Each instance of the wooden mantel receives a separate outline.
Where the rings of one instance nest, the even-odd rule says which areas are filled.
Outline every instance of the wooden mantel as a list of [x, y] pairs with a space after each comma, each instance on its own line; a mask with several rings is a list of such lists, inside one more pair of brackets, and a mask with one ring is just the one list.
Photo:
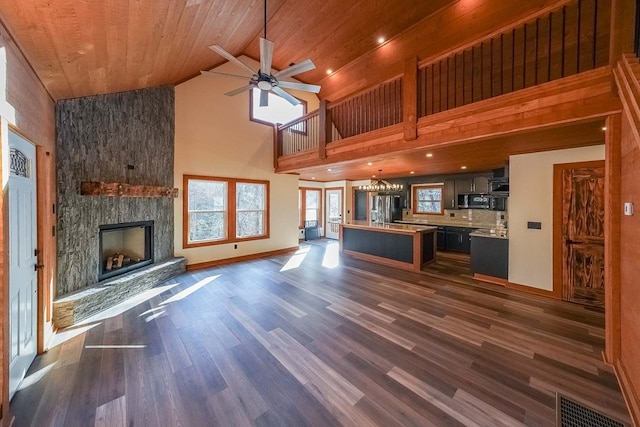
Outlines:
[[176, 198], [178, 195], [178, 188], [159, 186], [135, 185], [123, 183], [86, 182], [81, 182], [80, 189], [80, 194], [94, 196], [121, 197], [169, 197]]

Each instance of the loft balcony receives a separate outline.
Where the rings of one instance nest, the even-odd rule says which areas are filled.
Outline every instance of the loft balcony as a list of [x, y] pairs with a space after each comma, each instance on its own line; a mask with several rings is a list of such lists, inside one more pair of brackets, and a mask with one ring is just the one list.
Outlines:
[[312, 174], [331, 180], [326, 174], [327, 166], [352, 170], [351, 177], [369, 178], [368, 171], [357, 171], [365, 158], [371, 161], [385, 160], [386, 176], [407, 174], [401, 167], [421, 150], [457, 146], [451, 154], [465, 155], [480, 168], [499, 167], [510, 154], [580, 146], [602, 143], [605, 137], [597, 131], [603, 126], [605, 116], [621, 110], [620, 101], [612, 92], [612, 70], [610, 66], [611, 7], [609, 2], [593, 0], [574, 0], [555, 10], [547, 11], [530, 21], [516, 24], [512, 28], [437, 57], [419, 61], [415, 58], [407, 59], [403, 74], [367, 90], [335, 103], [321, 102], [318, 110], [289, 123], [277, 127], [274, 160], [277, 173], [297, 173], [308, 180]]

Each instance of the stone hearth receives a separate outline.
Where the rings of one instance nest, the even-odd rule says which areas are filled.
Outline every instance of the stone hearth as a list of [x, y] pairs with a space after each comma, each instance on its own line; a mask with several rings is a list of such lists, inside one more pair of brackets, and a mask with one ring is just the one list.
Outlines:
[[57, 327], [62, 328], [70, 326], [131, 297], [166, 281], [180, 274], [185, 271], [186, 263], [185, 259], [180, 257], [153, 264], [115, 278], [87, 287], [58, 299], [53, 302], [53, 320]]

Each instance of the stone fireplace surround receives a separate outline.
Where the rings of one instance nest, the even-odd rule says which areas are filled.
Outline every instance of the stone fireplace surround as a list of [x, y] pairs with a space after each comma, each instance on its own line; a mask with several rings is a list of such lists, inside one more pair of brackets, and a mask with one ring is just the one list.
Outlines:
[[[156, 88], [58, 101], [56, 105], [57, 241], [57, 276], [53, 312], [54, 323], [59, 327], [69, 326], [84, 318], [165, 281], [185, 270], [185, 259], [173, 257], [173, 197], [111, 197], [80, 194], [80, 183], [85, 181], [114, 182], [137, 185], [173, 187], [174, 112], [174, 87], [166, 86]], [[143, 221], [154, 221], [153, 252], [153, 264], [115, 278], [100, 282], [99, 225]]]

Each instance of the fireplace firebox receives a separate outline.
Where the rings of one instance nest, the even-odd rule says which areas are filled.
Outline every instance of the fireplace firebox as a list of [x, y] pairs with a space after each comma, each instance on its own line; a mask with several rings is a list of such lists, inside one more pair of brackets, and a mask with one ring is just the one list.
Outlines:
[[99, 251], [100, 257], [99, 282], [114, 277], [153, 263], [153, 249], [154, 221], [149, 221], [101, 225], [99, 229]]

